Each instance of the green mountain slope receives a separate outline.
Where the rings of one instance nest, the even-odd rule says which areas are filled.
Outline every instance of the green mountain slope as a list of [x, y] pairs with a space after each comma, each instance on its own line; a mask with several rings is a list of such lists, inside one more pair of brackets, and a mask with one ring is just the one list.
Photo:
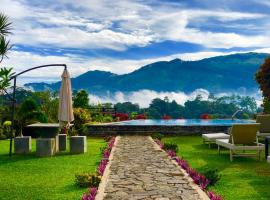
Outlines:
[[[178, 91], [191, 92], [199, 88], [207, 89], [212, 93], [245, 90], [252, 91], [257, 89], [257, 85], [254, 79], [254, 75], [268, 54], [258, 53], [247, 53], [243, 54], [235, 54], [224, 56], [213, 57], [197, 61], [185, 61], [178, 59], [170, 61], [162, 61], [150, 64], [128, 74], [122, 75], [117, 75], [109, 72], [99, 71], [90, 71], [77, 77], [72, 79], [72, 85], [74, 89], [86, 89], [90, 92], [95, 93], [102, 93], [108, 91], [120, 91], [124, 92], [135, 91], [142, 89], [146, 89], [158, 91]], [[60, 86], [60, 82], [52, 84], [36, 83], [25, 84], [25, 86], [34, 88], [36, 90], [43, 90], [50, 87], [53, 90], [58, 90]]]

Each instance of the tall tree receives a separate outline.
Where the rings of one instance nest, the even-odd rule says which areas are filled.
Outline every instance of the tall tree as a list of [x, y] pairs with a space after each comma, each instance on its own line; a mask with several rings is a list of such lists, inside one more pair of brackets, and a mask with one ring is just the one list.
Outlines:
[[114, 109], [115, 108], [117, 112], [126, 113], [130, 114], [130, 113], [134, 112], [138, 113], [140, 110], [140, 108], [138, 104], [134, 104], [130, 102], [125, 102], [121, 103], [118, 103], [114, 105]]
[[263, 98], [264, 98], [263, 105], [265, 114], [266, 113], [270, 113], [270, 77], [270, 57], [269, 57], [265, 59], [265, 61], [260, 67], [255, 76], [256, 81], [257, 81], [262, 92]]
[[85, 109], [89, 108], [89, 99], [87, 91], [83, 90], [78, 91], [75, 95], [75, 96], [73, 100], [73, 106], [76, 108], [85, 108]]

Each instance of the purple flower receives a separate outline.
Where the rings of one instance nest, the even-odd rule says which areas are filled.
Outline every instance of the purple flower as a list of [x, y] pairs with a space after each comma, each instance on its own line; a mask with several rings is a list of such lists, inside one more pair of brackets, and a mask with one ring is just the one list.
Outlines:
[[106, 166], [108, 162], [108, 160], [102, 160], [99, 165], [97, 171], [98, 174], [102, 176], [104, 173]]
[[[190, 167], [187, 161], [177, 157], [176, 152], [172, 150], [167, 150], [167, 154], [174, 159], [181, 168], [185, 170], [188, 175], [192, 178], [195, 184], [199, 185], [202, 190], [206, 190], [206, 189], [210, 182], [206, 177], [198, 172], [194, 169]], [[222, 200], [222, 197], [217, 195], [213, 192], [209, 192], [207, 193], [210, 199], [211, 200]], [[164, 144], [159, 140], [156, 139], [155, 141], [160, 147], [162, 149], [164, 148]]]
[[164, 147], [164, 145], [160, 140], [156, 139], [155, 141], [160, 147], [162, 150]]
[[171, 157], [176, 157], [176, 152], [172, 150], [167, 150], [167, 154]]
[[89, 188], [89, 191], [87, 193], [83, 194], [82, 198], [80, 199], [85, 200], [94, 200], [97, 193], [97, 188]]
[[108, 145], [108, 148], [111, 149], [112, 149], [113, 146], [115, 142], [115, 137], [114, 137], [109, 141]]
[[110, 151], [111, 150], [107, 149], [105, 150], [104, 150], [103, 154], [103, 158], [106, 159], [108, 159], [110, 155]]
[[222, 197], [218, 195], [211, 191], [210, 191], [207, 193], [210, 199], [211, 200], [222, 200]]

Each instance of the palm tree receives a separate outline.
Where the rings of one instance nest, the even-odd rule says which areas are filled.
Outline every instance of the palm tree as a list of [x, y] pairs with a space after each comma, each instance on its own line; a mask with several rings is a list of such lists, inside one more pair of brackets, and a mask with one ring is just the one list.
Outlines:
[[9, 20], [7, 16], [2, 13], [0, 13], [0, 64], [4, 58], [5, 57], [7, 57], [7, 53], [8, 51], [11, 47], [10, 43], [7, 39], [6, 36], [10, 34], [11, 28], [11, 22], [9, 22]]
[[[7, 16], [2, 13], [0, 13], [0, 63], [3, 61], [4, 57], [7, 57], [7, 53], [8, 51], [11, 47], [10, 43], [7, 39], [6, 36], [10, 34], [11, 28], [11, 22], [9, 22], [9, 20]], [[8, 69], [4, 67], [0, 69], [0, 94], [6, 88], [10, 86], [10, 77], [15, 73], [12, 73], [12, 68]]]

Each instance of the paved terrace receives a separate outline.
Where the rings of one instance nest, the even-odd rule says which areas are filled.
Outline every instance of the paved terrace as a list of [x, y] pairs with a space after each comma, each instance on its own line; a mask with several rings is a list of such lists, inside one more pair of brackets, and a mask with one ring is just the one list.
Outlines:
[[160, 149], [150, 137], [146, 136], [118, 136], [110, 159], [112, 159], [107, 167], [98, 191], [97, 200], [137, 200], [141, 199], [148, 200], [186, 200], [209, 199], [203, 191], [188, 178], [184, 171], [178, 167], [176, 163], [169, 158], [165, 152]]

